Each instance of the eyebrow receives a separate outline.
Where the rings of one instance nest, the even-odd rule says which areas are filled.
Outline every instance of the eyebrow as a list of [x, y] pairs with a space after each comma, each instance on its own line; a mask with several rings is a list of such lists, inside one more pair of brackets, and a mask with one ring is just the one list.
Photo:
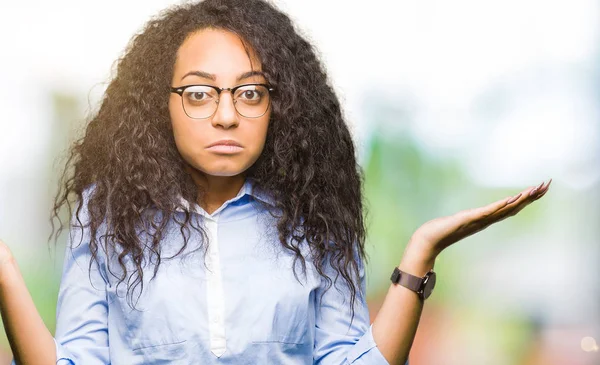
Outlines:
[[[185, 74], [181, 79], [182, 80], [188, 76], [195, 76], [216, 81], [216, 75], [212, 74], [203, 71], [199, 71], [195, 70], [197, 71], [191, 71]], [[238, 82], [244, 79], [254, 76], [262, 76], [266, 78], [265, 74], [261, 71], [258, 71], [254, 70], [252, 71], [248, 71], [241, 74], [237, 76], [236, 81], [237, 82]]]

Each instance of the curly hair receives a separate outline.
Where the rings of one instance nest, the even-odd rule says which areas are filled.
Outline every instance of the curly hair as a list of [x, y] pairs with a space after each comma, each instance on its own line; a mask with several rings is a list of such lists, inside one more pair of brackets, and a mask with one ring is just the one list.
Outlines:
[[[175, 214], [174, 207], [184, 210], [185, 218], [179, 225], [184, 242], [179, 254], [187, 247], [189, 226], [200, 232], [206, 242], [207, 236], [202, 227], [193, 227], [190, 210], [181, 204], [181, 198], [195, 202], [201, 193], [185, 168], [185, 162], [176, 148], [168, 108], [169, 90], [178, 48], [191, 33], [208, 28], [223, 29], [234, 33], [259, 56], [267, 80], [277, 91], [272, 100], [272, 112], [262, 155], [245, 173], [255, 181], [257, 187], [273, 195], [278, 211], [277, 230], [280, 243], [294, 254], [294, 274], [297, 280], [295, 265], [299, 259], [305, 273], [306, 263], [299, 246], [306, 239], [317, 271], [328, 282], [327, 291], [333, 283], [322, 268], [328, 264], [336, 273], [335, 281], [341, 275], [351, 292], [350, 305], [353, 319], [355, 297], [361, 293], [358, 281], [360, 264], [366, 259], [364, 246], [365, 236], [362, 195], [364, 174], [356, 160], [354, 144], [342, 113], [339, 101], [328, 81], [327, 75], [312, 45], [298, 33], [289, 17], [264, 0], [208, 0], [198, 3], [177, 5], [166, 9], [146, 23], [142, 30], [131, 39], [122, 56], [116, 62], [116, 68], [101, 101], [100, 108], [90, 117], [83, 136], [71, 145], [55, 199], [51, 219], [54, 233], [54, 217], [61, 223], [55, 238], [64, 229], [58, 213], [65, 203], [73, 217], [70, 196], [83, 203], [86, 187], [95, 186], [86, 207], [89, 217], [91, 264], [96, 260], [100, 241], [96, 236], [105, 221], [105, 250], [119, 248], [118, 262], [123, 272], [119, 284], [128, 276], [124, 259], [129, 257], [136, 268], [137, 278], [128, 289], [143, 283], [144, 248], [148, 248], [156, 259], [155, 276], [161, 261], [160, 244], [164, 229]], [[151, 233], [151, 246], [144, 245], [139, 236], [139, 231]], [[80, 223], [80, 204], [74, 215]], [[153, 216], [148, 224], [145, 216]]]

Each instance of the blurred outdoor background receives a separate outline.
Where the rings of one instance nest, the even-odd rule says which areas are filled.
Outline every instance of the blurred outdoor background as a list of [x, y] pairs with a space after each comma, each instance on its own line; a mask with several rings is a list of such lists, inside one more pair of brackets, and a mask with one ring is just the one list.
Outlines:
[[[277, 4], [295, 20], [298, 27], [317, 47], [348, 117], [366, 174], [369, 232], [368, 296], [374, 317], [388, 288], [391, 269], [398, 264], [410, 235], [427, 220], [491, 203], [553, 178], [549, 193], [517, 215], [464, 240], [444, 251], [436, 263], [437, 288], [427, 301], [410, 358], [412, 365], [579, 365], [600, 364], [600, 248], [600, 3], [596, 0], [543, 0], [367, 1], [276, 0]], [[88, 115], [93, 112], [107, 84], [112, 65], [128, 42], [150, 16], [178, 1], [160, 0], [48, 1], [34, 0], [23, 2], [3, 0], [0, 6], [0, 236], [13, 250], [38, 308], [52, 333], [64, 246], [48, 249], [50, 207], [66, 149]], [[12, 356], [3, 330], [0, 336], [1, 363], [8, 364]]]

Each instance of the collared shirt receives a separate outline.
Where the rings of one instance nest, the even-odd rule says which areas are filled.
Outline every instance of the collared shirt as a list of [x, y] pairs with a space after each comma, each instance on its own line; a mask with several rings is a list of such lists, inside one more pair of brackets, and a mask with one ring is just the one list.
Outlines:
[[[324, 267], [333, 284], [318, 303], [327, 283], [316, 271], [306, 246], [299, 246], [306, 260], [306, 277], [302, 273], [300, 262], [296, 264], [299, 282], [292, 271], [294, 255], [279, 243], [276, 220], [260, 202], [273, 205], [273, 199], [267, 194], [253, 191], [252, 179], [247, 179], [239, 192], [210, 215], [194, 202], [192, 217], [206, 229], [209, 245], [204, 262], [203, 249], [198, 249], [199, 233], [190, 228], [188, 246], [182, 254], [176, 255], [183, 245], [183, 238], [177, 222], [171, 222], [161, 242], [161, 263], [153, 281], [154, 262], [143, 267], [143, 289], [138, 301], [140, 285], [133, 292], [134, 310], [129, 306], [126, 294], [127, 279], [117, 287], [119, 267], [115, 256], [108, 256], [99, 248], [100, 265], [90, 267], [89, 230], [71, 227], [58, 296], [55, 339], [59, 365], [209, 364], [328, 364], [380, 365], [388, 364], [374, 341], [365, 296], [366, 286], [363, 264], [359, 259], [361, 296], [356, 299], [355, 315], [352, 324], [349, 304], [350, 292], [341, 277], [337, 280], [331, 267]], [[132, 262], [125, 260], [129, 276], [135, 267]], [[174, 219], [181, 221], [185, 213], [177, 211]], [[82, 214], [87, 217], [85, 194]]]

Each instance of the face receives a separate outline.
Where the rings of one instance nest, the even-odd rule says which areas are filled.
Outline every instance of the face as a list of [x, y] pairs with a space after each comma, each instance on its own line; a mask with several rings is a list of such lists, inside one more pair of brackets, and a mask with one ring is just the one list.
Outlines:
[[[221, 91], [218, 104], [212, 99], [206, 99], [208, 94], [196, 92], [181, 96], [176, 93], [170, 93], [169, 108], [176, 145], [180, 154], [196, 174], [215, 176], [234, 176], [242, 173], [258, 159], [264, 147], [271, 110], [270, 106], [262, 116], [249, 118], [239, 114], [234, 106], [233, 96], [230, 91]], [[204, 29], [193, 34], [187, 38], [178, 50], [171, 86], [176, 87], [201, 84], [227, 88], [250, 83], [260, 83], [267, 84], [266, 79], [261, 73], [250, 74], [249, 71], [261, 71], [261, 64], [250, 48], [250, 60], [240, 38], [231, 32], [213, 29]], [[194, 119], [189, 116], [189, 109], [204, 102], [203, 108], [211, 108], [205, 105], [213, 105], [218, 106], [213, 115], [203, 119]], [[256, 93], [241, 90], [236, 93], [238, 109], [243, 112], [243, 103], [251, 105]], [[232, 140], [238, 143], [242, 148], [234, 148], [225, 146], [209, 148], [209, 146], [221, 140]], [[182, 99], [187, 97], [186, 108], [182, 104]], [[189, 89], [193, 90], [211, 90], [209, 89]]]

